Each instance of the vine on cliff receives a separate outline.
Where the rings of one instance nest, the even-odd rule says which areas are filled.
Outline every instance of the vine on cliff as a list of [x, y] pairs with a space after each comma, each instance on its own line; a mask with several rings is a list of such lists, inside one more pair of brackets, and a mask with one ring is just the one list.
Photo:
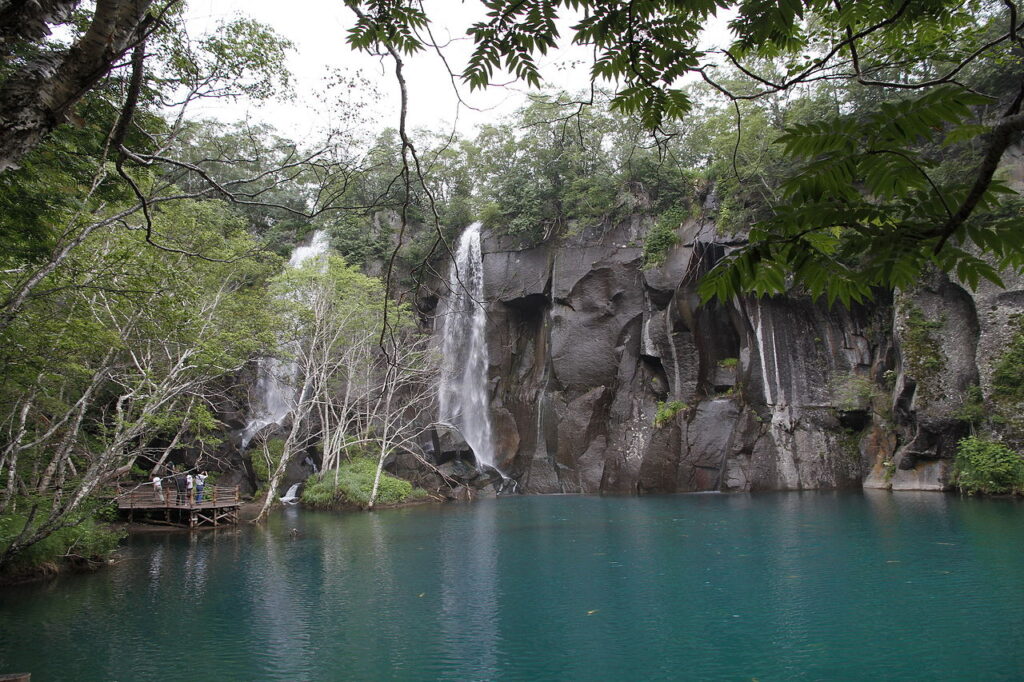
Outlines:
[[934, 334], [943, 328], [944, 320], [929, 320], [918, 306], [910, 305], [907, 309], [907, 314], [901, 346], [903, 358], [912, 377], [917, 381], [918, 391], [922, 404], [936, 397], [935, 387], [931, 385], [944, 365], [946, 358]]
[[1024, 315], [1015, 315], [1010, 318], [1010, 325], [1013, 333], [1003, 351], [995, 360], [992, 370], [991, 394], [986, 399], [980, 386], [973, 386], [969, 388], [964, 399], [964, 404], [958, 413], [958, 417], [985, 431], [996, 433], [1011, 445], [1017, 447], [1024, 445]]
[[679, 412], [688, 409], [686, 403], [679, 401], [670, 401], [666, 402], [658, 402], [656, 416], [655, 414], [654, 424], [656, 428], [662, 428], [671, 422]]
[[660, 216], [646, 236], [643, 248], [643, 268], [648, 269], [660, 266], [665, 262], [669, 251], [681, 241], [676, 231], [688, 217], [688, 212], [675, 205]]

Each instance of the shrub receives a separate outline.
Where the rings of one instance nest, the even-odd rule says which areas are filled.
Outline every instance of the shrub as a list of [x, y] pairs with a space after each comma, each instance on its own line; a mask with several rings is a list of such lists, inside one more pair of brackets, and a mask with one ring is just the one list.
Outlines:
[[[302, 503], [315, 507], [327, 508], [349, 504], [364, 506], [368, 505], [376, 471], [377, 462], [373, 459], [359, 457], [342, 463], [337, 472], [337, 484], [335, 484], [335, 470], [326, 470], [314, 475], [308, 479], [301, 495]], [[393, 504], [424, 495], [423, 491], [414, 491], [411, 483], [382, 471], [376, 504]]]
[[658, 402], [654, 423], [655, 427], [661, 428], [668, 424], [679, 412], [687, 408], [686, 404], [680, 401], [672, 401], [668, 402]]
[[957, 418], [972, 424], [977, 425], [982, 424], [989, 416], [989, 409], [985, 402], [983, 393], [981, 387], [977, 385], [971, 385], [963, 395], [961, 407], [954, 413]]
[[687, 212], [678, 208], [672, 208], [660, 216], [646, 236], [643, 251], [643, 268], [647, 269], [663, 265], [670, 249], [680, 243], [680, 238], [676, 232], [688, 216]]
[[969, 493], [1003, 494], [1024, 491], [1024, 458], [1002, 443], [972, 436], [961, 440], [958, 445], [953, 479], [959, 490]]
[[842, 411], [850, 411], [864, 409], [872, 400], [877, 392], [877, 387], [870, 378], [856, 374], [850, 373], [833, 377], [830, 386], [833, 400], [836, 408]]
[[733, 357], [721, 359], [718, 363], [719, 366], [726, 369], [731, 369], [737, 367], [740, 359]]
[[997, 361], [993, 369], [992, 382], [993, 387], [992, 394], [997, 401], [1014, 405], [1024, 402], [1024, 316], [1018, 315], [1013, 317], [1010, 323], [1016, 326], [1016, 331], [1006, 348]]
[[263, 482], [269, 481], [272, 472], [276, 470], [284, 449], [284, 439], [277, 438], [267, 442], [266, 452], [261, 448], [255, 448], [251, 451], [250, 458], [252, 467], [258, 481]]
[[[48, 567], [53, 568], [63, 563], [78, 565], [104, 560], [115, 550], [126, 533], [110, 528], [86, 512], [78, 519], [70, 519], [70, 525], [58, 529], [47, 537], [19, 553], [7, 571], [14, 574], [28, 573]], [[16, 512], [0, 516], [0, 554], [4, 551], [17, 536], [24, 526], [26, 519], [23, 514]]]

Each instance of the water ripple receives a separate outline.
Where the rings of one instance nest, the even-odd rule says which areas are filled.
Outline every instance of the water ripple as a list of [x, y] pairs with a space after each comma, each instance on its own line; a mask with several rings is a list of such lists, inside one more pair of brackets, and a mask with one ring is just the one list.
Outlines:
[[865, 677], [1014, 679], [1024, 675], [1024, 559], [1024, 504], [1010, 500], [967, 500], [947, 495], [796, 493], [788, 494], [605, 498], [583, 497], [519, 498], [368, 514], [320, 514], [291, 510], [264, 529], [240, 528], [227, 533], [135, 537], [113, 570], [0, 592], [0, 671], [30, 670], [35, 680], [597, 679], [821, 679]]

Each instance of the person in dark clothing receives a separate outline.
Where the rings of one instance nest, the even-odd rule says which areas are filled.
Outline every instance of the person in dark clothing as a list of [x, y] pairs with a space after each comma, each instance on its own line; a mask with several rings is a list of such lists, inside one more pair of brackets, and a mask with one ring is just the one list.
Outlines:
[[187, 500], [187, 485], [185, 476], [180, 473], [176, 473], [173, 477], [175, 488], [177, 492], [177, 501], [179, 505], [184, 504]]

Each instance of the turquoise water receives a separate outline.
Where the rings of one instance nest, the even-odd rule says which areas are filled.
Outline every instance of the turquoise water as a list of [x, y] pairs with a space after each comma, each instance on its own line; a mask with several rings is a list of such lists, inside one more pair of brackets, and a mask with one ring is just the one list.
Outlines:
[[31, 671], [33, 682], [52, 680], [344, 680], [408, 679], [625, 680], [668, 679], [1024, 679], [1024, 504], [1017, 501], [962, 499], [952, 495], [878, 492], [641, 497], [523, 497], [364, 514], [329, 514], [287, 509], [269, 527], [139, 536], [130, 541], [119, 564], [99, 573], [0, 591], [0, 672]]

